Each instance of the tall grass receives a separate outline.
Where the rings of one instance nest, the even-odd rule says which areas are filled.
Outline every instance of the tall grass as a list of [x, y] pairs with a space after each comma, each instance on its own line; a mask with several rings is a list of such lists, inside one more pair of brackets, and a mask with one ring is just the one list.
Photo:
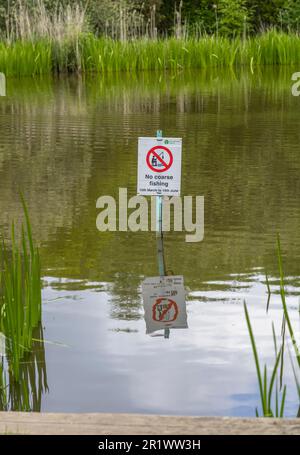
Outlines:
[[150, 23], [145, 28], [135, 10], [129, 7], [114, 9], [113, 20], [117, 23], [108, 25], [103, 38], [89, 33], [90, 27], [85, 5], [75, 2], [65, 6], [58, 3], [56, 8], [49, 11], [42, 0], [37, 0], [32, 8], [25, 0], [18, 0], [10, 12], [7, 12], [6, 31], [0, 39], [0, 72], [4, 72], [7, 76], [23, 76], [72, 71], [90, 71], [102, 73], [116, 71], [180, 71], [184, 69], [200, 69], [214, 67], [221, 68], [226, 67], [249, 66], [253, 72], [258, 65], [295, 65], [300, 63], [300, 36], [296, 33], [286, 33], [273, 29], [256, 36], [230, 39], [219, 35], [209, 36], [204, 34], [197, 37], [188, 36], [182, 23], [181, 8], [175, 9], [174, 36], [158, 40], [155, 22], [155, 5], [152, 10]]
[[56, 8], [50, 13], [47, 9], [43, 0], [36, 0], [34, 8], [30, 7], [25, 0], [19, 0], [15, 5], [10, 16], [7, 19], [6, 40], [10, 42], [17, 40], [26, 41], [32, 41], [45, 38], [45, 39], [63, 42], [67, 40], [75, 40], [86, 30], [88, 26], [84, 8], [78, 3], [63, 5], [58, 3]]
[[287, 34], [273, 30], [245, 40], [227, 38], [223, 37], [205, 36], [199, 39], [179, 39], [173, 38], [153, 40], [147, 39], [142, 39], [127, 41], [118, 41], [108, 38], [97, 37], [92, 34], [83, 32], [65, 35], [29, 37], [0, 42], [0, 71], [13, 76], [21, 76], [68, 72], [92, 72], [105, 73], [121, 71], [125, 72], [142, 71], [170, 71], [177, 72], [187, 69], [226, 68], [249, 67], [253, 73], [256, 67], [270, 65], [296, 65], [300, 63], [300, 37], [296, 34]]
[[0, 331], [6, 336], [6, 345], [11, 373], [17, 382], [20, 376], [20, 362], [24, 358], [25, 354], [31, 350], [33, 333], [34, 328], [38, 326], [41, 320], [41, 283], [39, 250], [34, 246], [27, 208], [23, 198], [22, 199], [25, 221], [21, 228], [21, 238], [18, 244], [16, 240], [14, 223], [12, 224], [11, 235], [11, 246], [9, 250], [3, 239], [0, 248]]
[[90, 34], [82, 37], [80, 44], [82, 67], [85, 71], [107, 72], [114, 71], [137, 71], [152, 70], [161, 71], [165, 70], [180, 71], [186, 69], [201, 69], [214, 67], [223, 68], [228, 67], [247, 66], [252, 69], [261, 65], [293, 65], [300, 62], [300, 38], [296, 35], [289, 35], [273, 31], [269, 31], [259, 36], [242, 41], [238, 39], [219, 38], [208, 36], [197, 39], [180, 40], [173, 38], [155, 41], [145, 40], [137, 40], [125, 43], [106, 39], [97, 38]]
[[[271, 371], [270, 379], [268, 381], [268, 371], [267, 366], [265, 363], [262, 372], [257, 349], [256, 342], [251, 323], [246, 303], [244, 301], [244, 308], [247, 325], [254, 357], [257, 376], [258, 380], [262, 412], [264, 417], [283, 417], [286, 395], [286, 384], [284, 387], [281, 396], [280, 395], [278, 387], [278, 374], [280, 362], [283, 358], [283, 344], [278, 352], [275, 332], [273, 327], [273, 336], [275, 355], [275, 361]], [[256, 409], [256, 415], [258, 418], [259, 414], [258, 409]], [[274, 385], [275, 387], [275, 394], [274, 391]]]
[[[300, 356], [299, 347], [292, 324], [289, 310], [287, 306], [283, 267], [280, 238], [278, 234], [277, 239], [277, 253], [280, 283], [280, 294], [283, 311], [281, 335], [281, 346], [279, 351], [277, 345], [277, 339], [274, 327], [272, 323], [273, 340], [275, 356], [274, 363], [271, 374], [270, 381], [268, 381], [267, 366], [264, 364], [263, 375], [261, 368], [258, 353], [257, 346], [250, 319], [246, 303], [244, 301], [244, 309], [247, 326], [253, 352], [258, 382], [263, 416], [268, 417], [283, 417], [286, 395], [286, 386], [283, 387], [283, 378], [285, 366], [284, 360], [284, 356], [286, 340], [286, 328], [290, 337], [294, 353], [294, 358], [288, 346], [288, 350], [296, 387], [298, 395], [299, 403], [298, 417], [300, 417], [300, 381], [299, 377], [300, 371]], [[267, 312], [269, 308], [271, 290], [268, 278], [266, 274], [266, 280], [268, 292]], [[300, 303], [299, 305], [299, 317], [300, 315]], [[255, 414], [258, 416], [258, 409]], [[274, 391], [274, 384], [275, 386], [275, 394]]]
[[30, 76], [51, 73], [53, 68], [52, 59], [53, 50], [50, 42], [43, 40], [34, 42], [28, 41], [25, 42], [19, 41], [11, 43], [0, 42], [0, 65], [1, 71], [7, 76]]
[[70, 4], [64, 7], [60, 5], [50, 14], [42, 0], [37, 0], [34, 8], [30, 8], [25, 1], [19, 0], [7, 18], [6, 34], [0, 42], [0, 68], [6, 75], [21, 76], [44, 74], [49, 74], [53, 71], [77, 71], [81, 69], [81, 60], [79, 52], [79, 41], [81, 37], [87, 30], [87, 21], [85, 15], [85, 11], [80, 4]]

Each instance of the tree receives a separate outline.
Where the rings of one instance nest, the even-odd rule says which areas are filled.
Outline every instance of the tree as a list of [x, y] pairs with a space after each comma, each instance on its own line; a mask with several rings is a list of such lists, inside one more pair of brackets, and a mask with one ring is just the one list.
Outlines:
[[279, 20], [285, 29], [299, 32], [300, 28], [300, 0], [287, 0], [283, 6], [283, 9], [280, 11], [279, 16]]
[[188, 4], [186, 4], [187, 0], [184, 3], [183, 12], [189, 26], [189, 31], [196, 31], [201, 33], [205, 32], [208, 33], [212, 33], [216, 31], [216, 17], [217, 19], [216, 10], [216, 5], [214, 1], [208, 0], [199, 0], [194, 2], [190, 0], [188, 0]]
[[160, 33], [169, 33], [173, 30], [174, 22], [174, 18], [175, 4], [176, 4], [180, 3], [173, 0], [162, 0], [161, 3], [159, 10], [160, 19], [159, 22], [159, 29]]
[[216, 6], [218, 14], [218, 32], [222, 35], [228, 36], [230, 37], [242, 35], [249, 27], [250, 17], [250, 13], [247, 9], [245, 0], [220, 0]]
[[247, 8], [253, 12], [252, 19], [252, 27], [254, 31], [258, 31], [277, 26], [279, 23], [279, 15], [282, 8], [286, 0], [268, 0], [264, 1], [260, 0], [247, 0], [246, 3]]

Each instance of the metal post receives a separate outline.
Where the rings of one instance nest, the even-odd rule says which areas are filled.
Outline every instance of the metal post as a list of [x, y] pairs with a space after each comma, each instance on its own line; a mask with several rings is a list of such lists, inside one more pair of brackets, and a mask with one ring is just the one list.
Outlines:
[[[166, 276], [165, 263], [164, 253], [163, 232], [163, 196], [156, 196], [156, 232], [157, 248], [158, 264], [159, 272], [160, 276]], [[170, 329], [168, 328], [164, 330], [164, 338], [169, 338], [170, 333]], [[158, 139], [162, 139], [162, 130], [157, 130], [156, 136]]]
[[[165, 274], [165, 263], [164, 256], [163, 233], [162, 221], [163, 205], [163, 197], [161, 196], [156, 196], [156, 235], [157, 245], [158, 267], [160, 276], [164, 276]], [[157, 130], [156, 137], [159, 139], [163, 138], [162, 137], [162, 132], [161, 130]]]

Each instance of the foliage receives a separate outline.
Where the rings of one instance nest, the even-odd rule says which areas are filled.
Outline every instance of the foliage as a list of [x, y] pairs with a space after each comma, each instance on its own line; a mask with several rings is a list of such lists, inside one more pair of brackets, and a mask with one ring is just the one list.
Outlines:
[[[246, 321], [252, 347], [260, 393], [262, 413], [264, 417], [283, 417], [287, 389], [285, 385], [282, 389], [285, 362], [284, 361], [284, 353], [286, 350], [286, 331], [290, 338], [293, 349], [294, 359], [292, 354], [289, 349], [289, 355], [299, 400], [299, 406], [298, 417], [300, 414], [300, 381], [299, 377], [300, 367], [300, 355], [298, 343], [291, 320], [290, 311], [287, 306], [283, 267], [280, 238], [278, 234], [277, 241], [277, 252], [279, 272], [279, 290], [281, 298], [283, 313], [282, 319], [281, 340], [281, 345], [279, 350], [277, 346], [277, 339], [275, 331], [274, 324], [272, 324], [274, 350], [275, 354], [274, 363], [270, 379], [268, 382], [267, 365], [264, 366], [264, 372], [262, 375], [256, 342], [252, 328], [246, 303], [244, 303], [244, 308]], [[266, 282], [269, 296], [267, 306], [268, 313], [271, 290], [268, 278], [266, 274]], [[258, 409], [255, 414], [258, 416]]]
[[250, 18], [250, 10], [246, 8], [245, 0], [220, 0], [216, 6], [219, 13], [219, 19], [218, 32], [222, 35], [232, 37], [238, 35], [246, 34], [249, 28]]
[[[271, 376], [268, 381], [268, 372], [267, 365], [265, 364], [262, 373], [257, 350], [256, 342], [251, 323], [246, 303], [244, 303], [244, 308], [247, 325], [254, 357], [260, 393], [262, 413], [264, 417], [283, 417], [286, 395], [286, 387], [285, 385], [280, 396], [278, 385], [278, 372], [283, 361], [284, 344], [282, 344], [278, 351], [275, 332], [273, 327], [273, 337], [275, 354], [274, 365], [272, 369]], [[258, 409], [256, 409], [256, 415], [258, 418], [259, 414]], [[273, 409], [273, 405], [275, 402], [275, 409]], [[275, 391], [275, 398], [274, 395], [274, 389]]]
[[21, 237], [18, 243], [16, 239], [15, 227], [12, 223], [11, 238], [11, 247], [9, 250], [3, 239], [0, 249], [0, 332], [5, 336], [11, 373], [17, 382], [20, 375], [20, 363], [26, 353], [30, 351], [32, 346], [33, 330], [38, 326], [41, 321], [41, 290], [40, 261], [38, 249], [34, 246], [31, 229], [27, 208], [23, 199], [22, 200], [25, 219], [25, 224], [21, 228]]
[[282, 11], [281, 9], [279, 19], [282, 25], [286, 30], [290, 30], [299, 32], [300, 28], [300, 0], [287, 0], [284, 5]]
[[280, 24], [279, 15], [280, 11], [283, 6], [285, 0], [269, 0], [265, 1], [259, 0], [246, 0], [247, 9], [252, 11], [252, 19], [251, 24], [254, 31], [259, 32], [266, 29], [275, 27], [280, 28]]
[[34, 16], [37, 11], [44, 10], [50, 20], [57, 15], [59, 11], [78, 8], [83, 11], [89, 30], [97, 35], [108, 36], [114, 38], [125, 38], [145, 36], [155, 37], [156, 35], [165, 37], [176, 33], [176, 27], [179, 19], [181, 25], [186, 27], [191, 34], [216, 33], [223, 33], [227, 36], [244, 34], [246, 16], [247, 31], [258, 32], [275, 27], [279, 29], [283, 27], [298, 31], [299, 13], [299, 0], [149, 0], [91, 0], [87, 1], [81, 0], [0, 0], [0, 31], [4, 37], [14, 26], [17, 11], [28, 11], [30, 16]]
[[92, 34], [83, 34], [74, 41], [48, 39], [31, 41], [18, 41], [6, 43], [0, 42], [0, 72], [4, 72], [8, 76], [24, 76], [69, 72], [98, 72], [103, 73], [123, 71], [141, 71], [146, 70], [179, 72], [185, 69], [224, 68], [231, 68], [244, 66], [249, 67], [253, 73], [256, 67], [267, 65], [295, 65], [300, 63], [300, 39], [297, 34], [271, 31], [255, 37], [249, 37], [242, 41], [239, 37], [232, 38], [204, 36], [199, 39], [195, 38], [179, 39], [174, 38], [155, 40], [144, 39], [128, 41], [113, 40], [109, 38], [97, 37]]

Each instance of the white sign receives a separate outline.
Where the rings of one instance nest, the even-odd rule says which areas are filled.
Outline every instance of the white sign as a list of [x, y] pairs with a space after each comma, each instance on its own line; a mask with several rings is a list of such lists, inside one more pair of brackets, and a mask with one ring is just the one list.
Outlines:
[[0, 334], [0, 357], [4, 357], [5, 355], [6, 350], [5, 349], [6, 344], [5, 340], [6, 340], [5, 336], [1, 331]]
[[146, 328], [146, 333], [151, 333], [158, 330], [169, 328], [187, 328], [187, 319], [185, 295], [183, 276], [159, 276], [145, 279], [142, 284], [143, 304], [144, 304]]
[[6, 96], [6, 79], [4, 74], [0, 72], [0, 96]]
[[150, 138], [140, 137], [138, 143], [138, 182], [137, 193], [141, 195], [154, 195], [180, 196], [181, 176], [181, 165], [182, 143], [182, 139], [178, 138]]

